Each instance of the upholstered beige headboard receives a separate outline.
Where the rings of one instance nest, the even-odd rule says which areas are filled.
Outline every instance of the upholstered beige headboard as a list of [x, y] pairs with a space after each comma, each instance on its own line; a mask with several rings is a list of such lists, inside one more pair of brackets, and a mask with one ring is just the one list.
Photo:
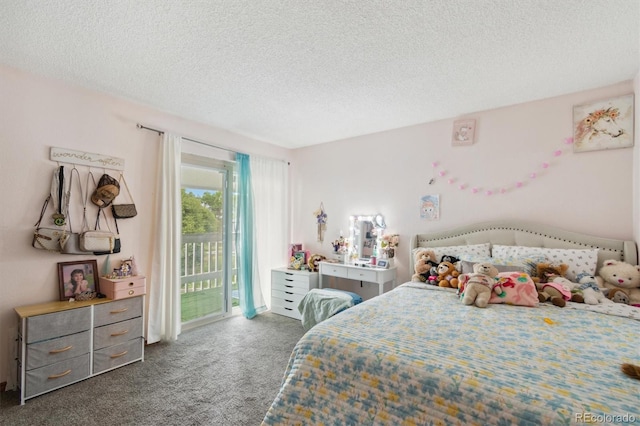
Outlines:
[[[412, 252], [416, 247], [431, 247], [478, 244], [487, 243], [503, 245], [513, 245], [533, 247], [556, 248], [581, 248], [585, 249], [598, 248], [598, 269], [603, 261], [609, 259], [622, 260], [635, 266], [638, 262], [637, 244], [633, 241], [604, 238], [568, 231], [553, 227], [534, 223], [515, 221], [492, 221], [426, 234], [418, 234], [412, 237], [410, 248]], [[410, 270], [413, 271], [413, 255], [410, 255]]]

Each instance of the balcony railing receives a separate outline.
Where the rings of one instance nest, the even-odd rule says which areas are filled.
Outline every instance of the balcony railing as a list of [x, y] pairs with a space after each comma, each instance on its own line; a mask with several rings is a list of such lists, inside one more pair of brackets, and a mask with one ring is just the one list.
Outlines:
[[[226, 261], [223, 249], [222, 233], [206, 233], [204, 234], [187, 234], [182, 236], [181, 271], [181, 290], [182, 320], [184, 322], [199, 318], [208, 315], [224, 311], [224, 269]], [[232, 251], [231, 290], [233, 295], [237, 295], [237, 271], [235, 250]], [[233, 306], [237, 305], [237, 296], [233, 300]]]

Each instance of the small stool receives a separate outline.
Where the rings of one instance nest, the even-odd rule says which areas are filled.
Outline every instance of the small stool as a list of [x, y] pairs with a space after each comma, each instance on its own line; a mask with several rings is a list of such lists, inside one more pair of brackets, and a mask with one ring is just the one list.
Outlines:
[[362, 297], [355, 293], [346, 291], [328, 288], [322, 289], [313, 289], [308, 292], [298, 305], [298, 309], [301, 314], [301, 319], [304, 329], [308, 330], [318, 323], [347, 309], [363, 301]]

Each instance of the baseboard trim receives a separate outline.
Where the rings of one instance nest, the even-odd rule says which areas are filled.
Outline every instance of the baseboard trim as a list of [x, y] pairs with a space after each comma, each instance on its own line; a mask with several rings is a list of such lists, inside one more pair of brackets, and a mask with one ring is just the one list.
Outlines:
[[1, 382], [0, 385], [0, 392], [5, 392], [6, 388], [7, 382]]

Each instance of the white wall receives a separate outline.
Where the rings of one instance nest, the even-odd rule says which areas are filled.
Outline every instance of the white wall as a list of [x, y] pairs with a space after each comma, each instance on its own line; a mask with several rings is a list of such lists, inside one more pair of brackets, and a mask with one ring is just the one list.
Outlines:
[[[408, 268], [410, 236], [414, 234], [447, 229], [475, 222], [499, 219], [517, 219], [541, 222], [571, 230], [606, 237], [634, 239], [633, 193], [633, 149], [606, 150], [574, 154], [564, 139], [572, 136], [572, 107], [576, 105], [634, 92], [633, 83], [629, 81], [617, 85], [499, 109], [478, 112], [464, 117], [477, 119], [476, 143], [471, 146], [451, 147], [452, 119], [429, 123], [296, 150], [292, 166], [293, 214], [295, 226], [292, 238], [314, 253], [328, 254], [331, 250], [330, 242], [338, 237], [340, 230], [347, 232], [349, 214], [385, 214], [389, 232], [401, 234], [401, 241], [397, 260], [399, 283], [409, 280], [412, 272]], [[483, 188], [499, 188], [527, 177], [534, 170], [540, 175], [520, 189], [489, 196], [459, 190], [457, 184], [449, 185], [446, 178], [452, 176]], [[419, 214], [419, 198], [426, 194], [441, 194], [441, 219], [437, 221], [421, 220]], [[312, 213], [322, 202], [329, 216], [324, 244], [316, 241], [316, 226]], [[443, 178], [437, 177], [431, 164], [438, 160], [449, 174]], [[369, 298], [372, 288], [351, 288]], [[552, 155], [558, 148], [564, 151], [560, 158]], [[549, 161], [550, 167], [543, 171], [540, 165]], [[437, 183], [427, 184], [433, 176]]]
[[633, 84], [635, 95], [635, 142], [633, 160], [634, 158], [633, 167], [633, 233], [635, 241], [640, 241], [640, 213], [640, 70], [634, 79]]
[[[31, 241], [42, 204], [48, 192], [55, 163], [49, 160], [49, 151], [52, 146], [125, 158], [127, 181], [139, 211], [138, 217], [119, 221], [123, 249], [120, 257], [111, 255], [112, 262], [134, 255], [141, 270], [148, 278], [149, 289], [153, 292], [153, 279], [150, 275], [151, 257], [154, 244], [153, 231], [158, 137], [156, 133], [136, 129], [136, 123], [169, 130], [177, 134], [256, 155], [290, 160], [290, 151], [215, 128], [186, 120], [123, 100], [38, 77], [10, 68], [0, 66], [0, 141], [2, 148], [0, 167], [2, 174], [0, 219], [0, 383], [7, 380], [11, 331], [18, 323], [13, 310], [16, 306], [59, 300], [57, 263], [96, 258], [100, 268], [105, 257], [61, 255], [31, 248]], [[81, 223], [77, 215], [72, 222], [76, 227]], [[80, 168], [84, 177], [88, 170]], [[90, 215], [95, 219], [95, 209]]]

